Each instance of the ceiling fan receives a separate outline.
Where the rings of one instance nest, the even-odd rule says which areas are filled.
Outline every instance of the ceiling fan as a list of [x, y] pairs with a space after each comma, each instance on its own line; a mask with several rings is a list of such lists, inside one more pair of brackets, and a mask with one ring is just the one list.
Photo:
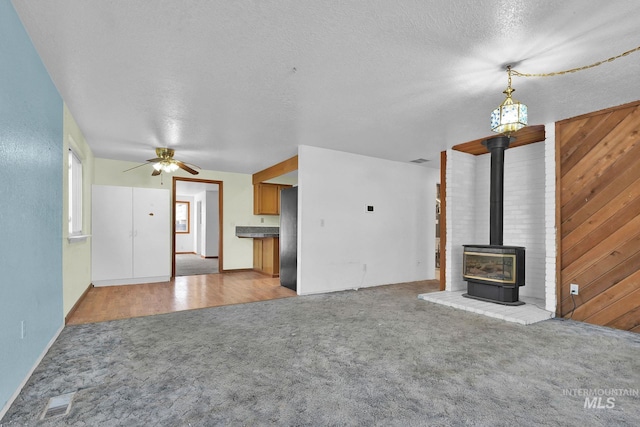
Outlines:
[[[177, 171], [178, 169], [182, 169], [196, 176], [199, 172], [194, 169], [184, 162], [174, 159], [175, 149], [159, 147], [154, 149], [157, 157], [146, 161], [149, 162], [130, 169], [125, 170], [125, 172], [150, 163], [152, 164], [153, 168], [152, 176], [160, 175], [162, 172], [171, 173]], [[190, 164], [195, 168], [199, 168], [198, 166]]]

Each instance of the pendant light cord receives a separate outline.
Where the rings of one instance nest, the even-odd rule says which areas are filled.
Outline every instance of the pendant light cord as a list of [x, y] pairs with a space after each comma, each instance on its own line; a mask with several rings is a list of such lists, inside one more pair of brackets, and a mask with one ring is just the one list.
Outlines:
[[596, 67], [609, 62], [612, 62], [622, 57], [627, 56], [640, 50], [640, 46], [622, 53], [616, 56], [611, 57], [605, 60], [599, 61], [595, 63], [588, 65], [584, 66], [561, 71], [554, 72], [548, 73], [522, 73], [512, 69], [510, 71], [511, 74], [516, 76], [523, 77], [548, 77], [573, 73], [584, 70]]

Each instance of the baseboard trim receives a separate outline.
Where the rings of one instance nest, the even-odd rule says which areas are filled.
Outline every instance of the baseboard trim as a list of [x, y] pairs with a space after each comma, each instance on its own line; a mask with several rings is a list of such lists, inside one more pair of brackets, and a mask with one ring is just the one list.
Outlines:
[[93, 289], [93, 284], [89, 284], [89, 285], [82, 294], [68, 313], [65, 317], [65, 326], [70, 318], [75, 312], [90, 290], [92, 287]]
[[235, 269], [219, 270], [220, 273], [236, 273], [245, 272], [249, 272], [256, 271], [251, 268], [245, 268], [243, 269]]
[[218, 256], [202, 256], [201, 254], [201, 258], [206, 259], [211, 259], [218, 258]]
[[51, 340], [49, 342], [32, 367], [19, 386], [7, 402], [0, 412], [0, 420], [5, 416], [11, 406], [22, 390], [33, 373], [58, 337], [66, 325], [62, 324]]
[[196, 252], [175, 252], [175, 254], [196, 254]]
[[279, 277], [279, 273], [276, 274], [270, 273], [257, 269], [256, 270], [255, 268], [250, 270], [253, 271], [257, 273], [262, 274], [268, 277], [275, 278]]
[[155, 277], [131, 278], [127, 279], [105, 280], [93, 280], [93, 287], [112, 286], [123, 286], [140, 284], [153, 283], [169, 282], [171, 278], [168, 276], [159, 276]]

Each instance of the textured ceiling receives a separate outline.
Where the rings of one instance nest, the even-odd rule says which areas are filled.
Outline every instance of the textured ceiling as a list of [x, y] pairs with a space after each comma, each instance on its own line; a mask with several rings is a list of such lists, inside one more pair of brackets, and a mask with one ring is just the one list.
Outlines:
[[[640, 3], [636, 0], [539, 0], [481, 0], [477, 1], [407, 0], [263, 0], [195, 1], [143, 0], [16, 0], [12, 1], [56, 85], [97, 157], [137, 161], [154, 157], [153, 147], [166, 146], [176, 149], [176, 158], [213, 170], [252, 173], [295, 155], [299, 144], [328, 148], [401, 161], [424, 158], [437, 168], [440, 151], [466, 141], [489, 135], [489, 112], [501, 102], [506, 84], [505, 64], [513, 64], [521, 72], [549, 72], [585, 65], [640, 46]], [[542, 124], [640, 99], [640, 52], [593, 69], [563, 76], [539, 78], [513, 77], [514, 97], [529, 105], [530, 124]]]

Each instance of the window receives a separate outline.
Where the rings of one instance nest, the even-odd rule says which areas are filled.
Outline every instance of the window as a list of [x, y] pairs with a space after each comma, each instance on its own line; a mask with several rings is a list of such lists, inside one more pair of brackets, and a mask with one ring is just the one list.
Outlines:
[[176, 217], [175, 220], [175, 229], [176, 233], [186, 234], [190, 233], [190, 202], [186, 201], [176, 201], [175, 212]]
[[69, 149], [68, 162], [68, 171], [69, 191], [68, 228], [69, 236], [78, 236], [82, 235], [82, 225], [83, 221], [82, 214], [82, 196], [83, 190], [82, 167], [82, 163], [78, 155], [73, 150]]

